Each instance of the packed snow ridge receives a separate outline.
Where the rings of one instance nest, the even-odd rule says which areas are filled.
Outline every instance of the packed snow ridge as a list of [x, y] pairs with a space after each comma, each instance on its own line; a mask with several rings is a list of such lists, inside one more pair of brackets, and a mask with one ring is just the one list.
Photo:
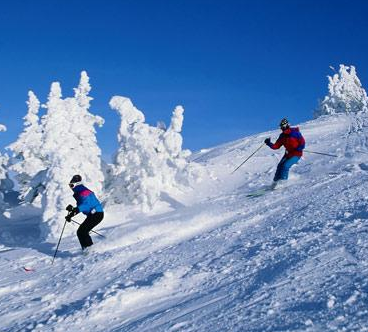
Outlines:
[[[106, 216], [98, 229], [107, 239], [94, 236], [94, 250], [87, 258], [80, 255], [73, 224], [67, 224], [68, 233], [62, 240], [59, 253], [53, 266], [51, 261], [55, 248], [55, 236], [63, 222], [65, 203], [70, 203], [70, 192], [63, 194], [63, 188], [70, 178], [61, 157], [72, 158], [71, 141], [81, 138], [85, 140], [83, 148], [100, 155], [94, 134], [94, 125], [102, 125], [102, 118], [86, 113], [90, 100], [86, 96], [86, 73], [73, 98], [62, 99], [60, 85], [54, 84], [46, 105], [47, 113], [38, 121], [40, 104], [34, 94], [30, 93], [24, 132], [19, 137], [24, 143], [12, 148], [16, 156], [3, 156], [3, 184], [7, 179], [7, 158], [11, 170], [17, 174], [22, 195], [16, 201], [9, 185], [3, 188], [3, 212], [0, 237], [0, 330], [5, 332], [26, 331], [327, 331], [368, 331], [368, 161], [368, 129], [367, 98], [353, 67], [340, 66], [340, 71], [329, 80], [329, 91], [316, 110], [314, 120], [299, 125], [310, 152], [327, 153], [338, 157], [323, 156], [306, 152], [302, 160], [293, 168], [287, 186], [256, 197], [247, 195], [271, 183], [274, 171], [282, 152], [263, 148], [236, 172], [231, 174], [238, 165], [261, 145], [266, 137], [278, 137], [278, 131], [261, 133], [190, 155], [181, 149], [182, 106], [175, 108], [169, 128], [152, 127], [145, 123], [144, 116], [127, 98], [114, 96], [109, 105], [123, 116], [118, 136], [119, 147], [113, 164], [99, 166], [102, 171], [101, 194], [105, 199]], [[89, 123], [79, 132], [68, 126], [65, 112], [83, 112]], [[53, 224], [45, 220], [51, 189], [57, 194], [55, 212], [59, 219]], [[53, 127], [58, 121], [66, 121], [62, 130], [57, 150], [51, 142]], [[47, 155], [26, 134], [31, 133], [41, 141], [48, 136]], [[39, 163], [34, 170], [23, 157], [25, 153]], [[160, 188], [147, 189], [152, 178], [160, 179]], [[75, 161], [70, 164], [72, 174], [80, 165]], [[136, 174], [146, 179], [137, 183]], [[61, 174], [68, 175], [63, 184]], [[91, 169], [97, 165], [91, 160]]]

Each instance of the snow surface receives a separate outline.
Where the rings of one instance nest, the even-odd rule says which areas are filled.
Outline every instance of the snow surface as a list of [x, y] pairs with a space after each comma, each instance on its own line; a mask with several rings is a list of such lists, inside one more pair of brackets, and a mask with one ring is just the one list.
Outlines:
[[304, 158], [293, 168], [287, 187], [250, 199], [247, 194], [271, 183], [276, 166], [283, 152], [263, 148], [235, 173], [230, 173], [269, 136], [278, 137], [278, 131], [262, 133], [194, 154], [191, 158], [205, 167], [209, 175], [203, 182], [196, 185], [190, 194], [175, 191], [162, 194], [162, 203], [148, 213], [115, 205], [107, 209], [105, 220], [95, 229], [107, 236], [106, 240], [94, 235], [95, 247], [87, 258], [80, 255], [76, 235], [63, 237], [55, 263], [51, 265], [56, 243], [39, 241], [39, 226], [42, 222], [41, 211], [26, 205], [5, 212], [0, 221], [0, 332], [29, 331], [276, 331], [368, 331], [368, 151], [365, 138], [368, 132], [363, 120], [359, 130], [351, 130], [357, 120], [343, 113], [314, 120], [299, 126], [307, 142], [307, 150], [337, 154], [338, 158], [305, 153]]

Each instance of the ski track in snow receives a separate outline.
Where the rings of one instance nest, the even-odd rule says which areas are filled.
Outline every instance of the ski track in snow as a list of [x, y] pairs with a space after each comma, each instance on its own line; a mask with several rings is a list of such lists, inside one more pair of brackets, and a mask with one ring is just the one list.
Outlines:
[[[247, 331], [255, 332], [272, 331], [368, 331], [368, 173], [363, 154], [350, 159], [343, 156], [335, 159], [305, 154], [305, 158], [291, 170], [291, 179], [285, 188], [275, 190], [259, 197], [245, 197], [248, 193], [270, 183], [280, 154], [265, 148], [234, 174], [229, 174], [268, 136], [276, 137], [276, 131], [258, 135], [214, 148], [194, 157], [207, 166], [213, 176], [197, 187], [194, 194], [175, 198], [183, 204], [173, 209], [135, 218], [124, 218], [124, 224], [116, 225], [119, 214], [108, 214], [100, 229], [107, 237], [106, 241], [94, 236], [96, 245], [93, 253], [85, 258], [80, 255], [76, 236], [63, 238], [55, 264], [51, 265], [55, 244], [37, 242], [37, 237], [27, 237], [26, 223], [19, 219], [25, 229], [23, 236], [28, 239], [22, 244], [22, 235], [12, 243], [13, 228], [9, 220], [3, 226], [9, 237], [3, 239], [0, 234], [0, 270], [0, 331], [8, 332], [29, 331]], [[307, 140], [307, 149], [342, 154], [349, 122], [347, 117], [338, 116], [327, 119], [323, 118], [305, 124], [300, 128]], [[23, 266], [34, 268], [34, 272], [24, 272]], [[28, 223], [32, 228], [37, 221], [35, 217]]]

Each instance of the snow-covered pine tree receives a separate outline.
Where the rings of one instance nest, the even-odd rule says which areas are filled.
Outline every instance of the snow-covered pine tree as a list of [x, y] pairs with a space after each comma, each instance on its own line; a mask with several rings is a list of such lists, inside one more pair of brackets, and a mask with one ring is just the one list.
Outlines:
[[[7, 155], [4, 155], [0, 153], [0, 181], [3, 182], [8, 178], [7, 164], [8, 164], [9, 159]], [[1, 188], [0, 195], [0, 209], [2, 210], [4, 206], [4, 199], [3, 201], [4, 196], [2, 191], [7, 189], [7, 187], [5, 185], [4, 188]], [[5, 125], [0, 124], [0, 132], [3, 132], [7, 130]]]
[[[63, 103], [60, 84], [57, 82], [52, 83], [47, 104], [41, 106], [49, 111], [42, 117], [38, 132], [39, 133], [39, 137], [38, 143], [34, 142], [34, 144], [40, 144], [40, 148], [39, 153], [42, 163], [38, 169], [34, 168], [32, 175], [27, 181], [22, 191], [22, 198], [25, 202], [32, 203], [36, 203], [40, 206], [45, 204], [45, 199], [43, 196], [46, 185], [46, 175], [51, 163], [51, 158], [54, 147], [58, 145], [58, 142], [62, 143], [62, 137], [61, 133], [65, 133], [65, 127], [63, 124], [59, 125], [60, 120], [65, 118], [59, 114], [59, 110], [63, 109]], [[37, 109], [37, 103], [33, 98], [32, 109]], [[31, 120], [34, 122], [34, 115]], [[56, 139], [60, 136], [60, 140]]]
[[24, 131], [18, 136], [18, 140], [8, 146], [8, 148], [13, 152], [12, 164], [10, 168], [12, 171], [16, 172], [18, 181], [20, 188], [21, 196], [23, 199], [30, 189], [30, 183], [32, 179], [39, 171], [47, 168], [46, 156], [43, 154], [42, 141], [42, 129], [40, 125], [38, 115], [40, 107], [40, 103], [35, 94], [31, 91], [29, 91], [28, 96], [29, 98], [27, 102], [28, 108], [27, 114], [24, 118]]
[[174, 158], [179, 156], [182, 150], [182, 146], [183, 140], [181, 134], [182, 127], [184, 118], [183, 116], [184, 110], [182, 106], [177, 106], [173, 112], [170, 125], [169, 127], [162, 136], [163, 138], [163, 142], [170, 156]]
[[136, 108], [128, 98], [116, 96], [109, 101], [111, 108], [118, 111], [121, 117], [121, 126], [118, 134], [119, 148], [116, 154], [112, 171], [112, 179], [108, 186], [109, 197], [116, 203], [139, 204], [145, 210], [152, 208], [159, 198], [162, 191], [188, 186], [191, 179], [198, 178], [194, 174], [198, 175], [200, 167], [188, 163], [185, 158], [191, 153], [187, 150], [182, 152], [182, 140], [181, 131], [183, 120], [183, 108], [179, 105], [174, 111], [170, 126], [167, 131], [163, 130], [166, 126], [152, 127], [145, 123], [144, 114]]
[[[185, 187], [190, 186], [193, 181], [199, 181], [204, 174], [204, 169], [198, 164], [193, 162], [189, 163], [188, 158], [192, 153], [188, 150], [182, 150], [183, 139], [181, 134], [184, 117], [183, 115], [184, 111], [183, 107], [179, 105], [174, 110], [171, 118], [171, 122], [169, 128], [161, 137], [161, 142], [165, 148], [167, 157], [167, 161], [166, 163], [167, 167], [166, 174], [170, 174], [170, 177], [166, 181], [169, 187], [173, 184], [177, 187]], [[164, 178], [165, 180], [165, 173]]]
[[71, 136], [69, 136], [70, 122], [66, 109], [65, 102], [62, 98], [61, 85], [57, 82], [53, 82], [50, 91], [48, 98], [48, 102], [44, 106], [47, 110], [46, 115], [42, 117], [43, 137], [43, 147], [48, 159], [48, 166], [47, 170], [44, 174], [44, 178], [41, 177], [40, 180], [45, 189], [42, 198], [42, 205], [44, 209], [43, 216], [44, 225], [43, 230], [43, 235], [52, 237], [55, 236], [60, 232], [65, 214], [64, 210], [69, 201], [70, 191], [68, 192], [67, 184], [71, 174], [68, 174], [67, 161], [65, 157], [69, 159], [70, 148], [69, 144]]
[[89, 112], [90, 101], [94, 99], [88, 95], [91, 89], [89, 82], [89, 78], [86, 72], [82, 70], [80, 81], [78, 88], [74, 89], [75, 93], [74, 98], [69, 99], [68, 108], [68, 112], [72, 119], [73, 125], [71, 129], [76, 138], [79, 143], [75, 146], [73, 150], [78, 157], [74, 158], [79, 161], [75, 168], [81, 170], [80, 173], [83, 173], [85, 183], [91, 187], [95, 191], [97, 195], [101, 195], [104, 181], [104, 175], [102, 170], [101, 155], [101, 151], [97, 143], [96, 132], [95, 126], [103, 127], [104, 119], [98, 115], [94, 115]]
[[362, 85], [358, 77], [354, 66], [350, 66], [340, 65], [339, 72], [334, 74], [333, 76], [328, 76], [329, 83], [328, 86], [328, 95], [320, 102], [318, 108], [314, 111], [314, 116], [318, 117], [322, 115], [329, 115], [339, 113], [359, 113], [368, 111], [368, 99], [367, 94]]
[[161, 132], [159, 128], [153, 128], [144, 123], [145, 119], [143, 113], [136, 108], [128, 98], [116, 96], [110, 100], [110, 107], [118, 112], [121, 117], [121, 122], [118, 134], [118, 139], [119, 147], [114, 159], [114, 163], [112, 173], [112, 180], [108, 188], [110, 202], [132, 204], [140, 204], [145, 208], [151, 207], [159, 194], [159, 184], [154, 181], [156, 177], [156, 171], [158, 138]]
[[86, 73], [82, 72], [79, 86], [75, 90], [75, 97], [62, 99], [60, 84], [53, 82], [46, 107], [48, 110], [42, 121], [44, 133], [44, 144], [45, 152], [48, 156], [49, 166], [44, 178], [45, 189], [43, 201], [44, 209], [43, 219], [47, 224], [45, 231], [47, 235], [56, 236], [60, 231], [65, 213], [65, 206], [73, 202], [72, 193], [68, 186], [68, 182], [74, 174], [80, 174], [85, 184], [99, 195], [102, 190], [103, 177], [100, 158], [101, 152], [97, 144], [95, 125], [103, 125], [102, 117], [92, 115], [88, 110], [92, 98], [88, 96], [90, 89], [89, 80]]
[[349, 118], [350, 124], [348, 132], [346, 134], [345, 157], [354, 157], [356, 149], [360, 150], [368, 148], [368, 137], [365, 133], [368, 126], [368, 99], [367, 94], [362, 85], [358, 77], [354, 66], [350, 66], [340, 65], [339, 72], [332, 76], [328, 76], [329, 83], [328, 86], [329, 93], [320, 103], [314, 114], [317, 117], [323, 115], [345, 114]]

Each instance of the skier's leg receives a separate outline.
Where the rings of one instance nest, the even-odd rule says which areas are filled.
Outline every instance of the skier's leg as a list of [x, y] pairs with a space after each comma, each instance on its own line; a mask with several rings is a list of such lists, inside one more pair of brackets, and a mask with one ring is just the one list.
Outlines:
[[93, 244], [91, 237], [89, 236], [88, 225], [90, 221], [90, 216], [87, 216], [87, 217], [84, 222], [80, 225], [77, 231], [77, 234], [80, 244], [82, 248], [83, 249]]
[[286, 159], [282, 166], [282, 167], [280, 170], [280, 179], [285, 180], [289, 179], [288, 178], [290, 168], [299, 161], [300, 157], [295, 156], [288, 159]]
[[88, 224], [88, 232], [89, 232], [103, 220], [104, 214], [103, 212], [95, 212], [92, 216], [90, 222]]
[[282, 172], [283, 166], [286, 160], [287, 160], [284, 156], [280, 161], [277, 167], [277, 169], [275, 173], [273, 181], [276, 182], [281, 179]]
[[83, 249], [92, 245], [93, 245], [93, 243], [92, 239], [89, 234], [90, 231], [97, 225], [102, 221], [104, 215], [103, 212], [97, 212], [93, 214], [89, 214], [85, 220], [80, 226], [77, 231], [77, 235], [81, 245], [82, 249]]

